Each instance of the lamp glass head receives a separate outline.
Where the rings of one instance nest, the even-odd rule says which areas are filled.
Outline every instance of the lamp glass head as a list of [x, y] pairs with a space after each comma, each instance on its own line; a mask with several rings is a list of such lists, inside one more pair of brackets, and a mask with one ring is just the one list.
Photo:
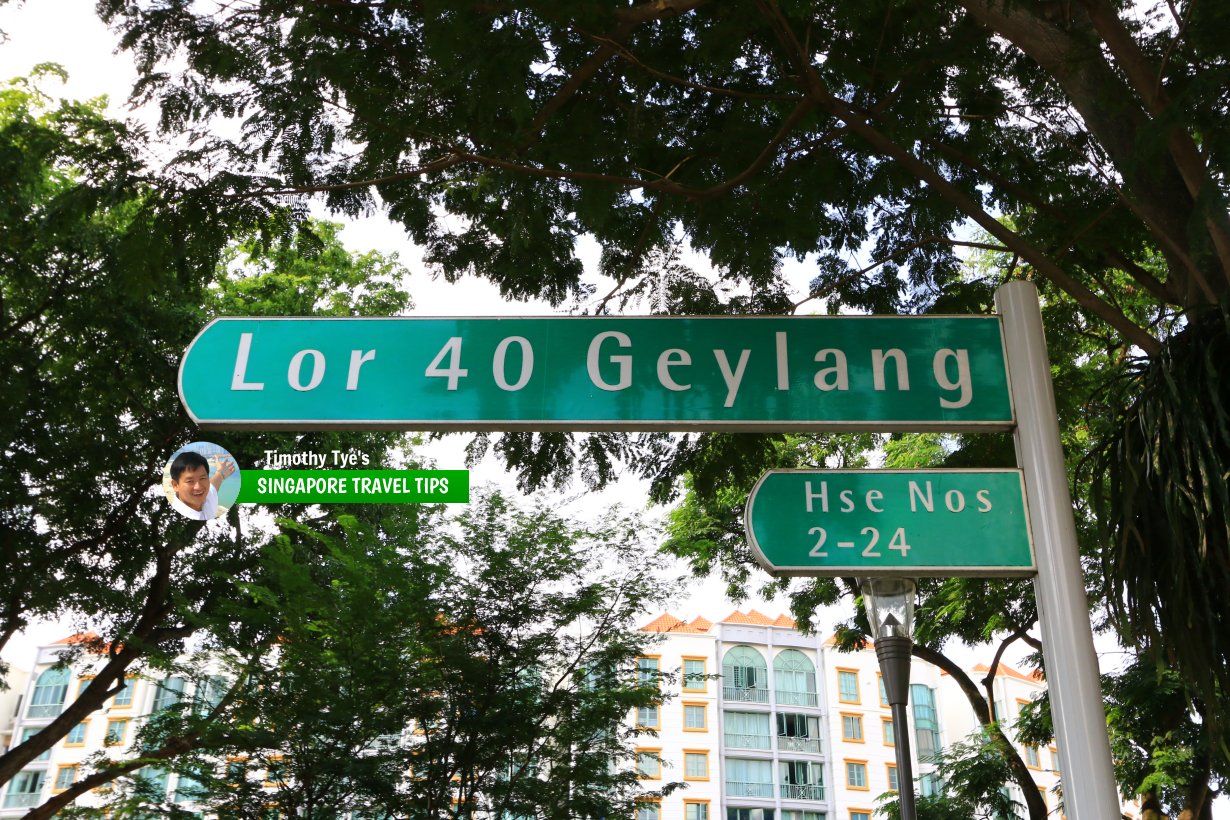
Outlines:
[[897, 578], [866, 578], [858, 580], [874, 640], [890, 637], [912, 638], [913, 617], [916, 594], [916, 586], [913, 580]]

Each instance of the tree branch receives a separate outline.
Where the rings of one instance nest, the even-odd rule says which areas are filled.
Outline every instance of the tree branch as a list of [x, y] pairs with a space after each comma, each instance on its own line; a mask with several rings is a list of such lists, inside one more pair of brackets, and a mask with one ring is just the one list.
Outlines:
[[1139, 327], [1113, 305], [1102, 299], [1053, 262], [1043, 251], [987, 213], [976, 201], [911, 152], [872, 126], [865, 116], [855, 111], [844, 101], [832, 94], [823, 80], [802, 51], [789, 26], [772, 0], [758, 0], [758, 4], [769, 19], [783, 44], [791, 54], [809, 95], [825, 110], [845, 122], [851, 131], [857, 134], [878, 151], [897, 162], [939, 193], [947, 201], [982, 227], [1082, 305], [1114, 327], [1131, 342], [1150, 354], [1159, 353], [1161, 343], [1145, 330]]
[[976, 716], [993, 745], [1003, 756], [1017, 784], [1022, 790], [1031, 820], [1046, 820], [1047, 812], [1044, 799], [1038, 791], [1028, 768], [1002, 730], [998, 721], [993, 720], [988, 702], [980, 693], [977, 686], [964, 670], [943, 654], [926, 646], [913, 644], [912, 655], [932, 664], [948, 674], [959, 686], [969, 702]]

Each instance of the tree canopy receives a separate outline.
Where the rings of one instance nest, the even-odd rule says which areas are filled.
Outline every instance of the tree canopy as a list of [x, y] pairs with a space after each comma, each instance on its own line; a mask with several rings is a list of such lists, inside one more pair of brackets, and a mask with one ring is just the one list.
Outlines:
[[[227, 604], [254, 566], [252, 547], [267, 535], [245, 531], [234, 514], [226, 527], [207, 527], [179, 516], [156, 491], [169, 456], [196, 436], [175, 391], [179, 354], [207, 320], [219, 312], [360, 314], [401, 309], [408, 303], [396, 260], [348, 253], [337, 242], [335, 225], [304, 223], [293, 229], [284, 211], [241, 206], [212, 215], [193, 196], [154, 176], [139, 160], [142, 136], [103, 115], [99, 103], [51, 103], [37, 88], [38, 76], [0, 86], [0, 216], [6, 227], [0, 239], [0, 368], [5, 373], [0, 440], [5, 465], [0, 480], [0, 648], [25, 625], [42, 618], [70, 619], [98, 639], [77, 649], [101, 652], [106, 661], [83, 692], [47, 728], [0, 756], [1, 784], [124, 686], [125, 673], [136, 661], [175, 656], [205, 624], [229, 629]], [[227, 437], [228, 448], [242, 464], [252, 464], [268, 448], [360, 448], [382, 459], [396, 435], [330, 433], [305, 436], [246, 434]]]

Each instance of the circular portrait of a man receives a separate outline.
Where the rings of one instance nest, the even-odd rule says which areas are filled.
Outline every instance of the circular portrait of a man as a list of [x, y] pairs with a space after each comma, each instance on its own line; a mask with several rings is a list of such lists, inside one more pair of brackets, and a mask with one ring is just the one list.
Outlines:
[[164, 468], [163, 486], [172, 508], [189, 519], [206, 521], [224, 516], [238, 496], [241, 480], [241, 475], [230, 453], [213, 442], [194, 442], [174, 453]]

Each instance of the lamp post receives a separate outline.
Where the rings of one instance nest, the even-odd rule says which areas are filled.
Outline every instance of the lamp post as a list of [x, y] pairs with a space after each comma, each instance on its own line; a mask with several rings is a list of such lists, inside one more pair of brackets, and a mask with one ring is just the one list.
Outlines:
[[863, 578], [859, 583], [893, 720], [901, 820], [917, 820], [907, 710], [909, 691], [913, 613], [917, 587], [913, 580], [897, 578]]

